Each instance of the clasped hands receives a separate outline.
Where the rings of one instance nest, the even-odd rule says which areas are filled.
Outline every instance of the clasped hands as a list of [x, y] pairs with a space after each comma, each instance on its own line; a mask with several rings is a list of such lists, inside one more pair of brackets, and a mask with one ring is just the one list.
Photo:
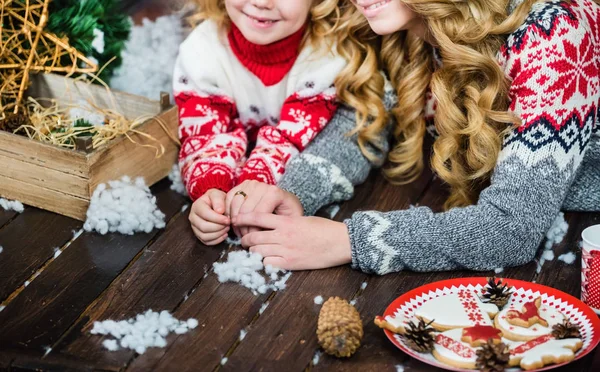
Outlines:
[[261, 254], [264, 258], [264, 264], [288, 270], [316, 269], [334, 266], [350, 262], [351, 257], [348, 231], [345, 224], [318, 217], [303, 217], [303, 208], [296, 196], [277, 187], [256, 181], [246, 181], [226, 193], [217, 189], [211, 189], [193, 203], [189, 217], [193, 232], [204, 245], [217, 245], [224, 241], [232, 227], [237, 236], [242, 238], [242, 246]]

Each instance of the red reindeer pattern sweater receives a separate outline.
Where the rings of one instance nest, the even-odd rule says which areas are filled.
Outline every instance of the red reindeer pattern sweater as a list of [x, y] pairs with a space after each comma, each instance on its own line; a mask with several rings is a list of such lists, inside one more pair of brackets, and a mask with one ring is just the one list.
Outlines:
[[[304, 33], [304, 29], [278, 42], [264, 46], [251, 44], [233, 24], [229, 32], [222, 31], [213, 21], [206, 21], [197, 27], [181, 46], [174, 74], [174, 92], [180, 115], [179, 135], [182, 143], [179, 160], [183, 181], [193, 201], [210, 189], [216, 188], [226, 192], [245, 180], [256, 180], [275, 185], [283, 174], [290, 158], [303, 150], [328, 123], [336, 111], [334, 80], [345, 64], [345, 60], [330, 51], [316, 51], [309, 46], [300, 47]], [[256, 146], [246, 157], [249, 143], [256, 141]]]

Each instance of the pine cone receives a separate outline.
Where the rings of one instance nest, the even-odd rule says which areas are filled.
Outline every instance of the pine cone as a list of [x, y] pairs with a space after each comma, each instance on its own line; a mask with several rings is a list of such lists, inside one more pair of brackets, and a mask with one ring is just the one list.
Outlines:
[[406, 332], [402, 337], [407, 345], [412, 349], [418, 352], [424, 353], [425, 352], [429, 352], [433, 350], [435, 337], [433, 333], [434, 329], [430, 325], [433, 321], [426, 323], [421, 319], [417, 325], [411, 321], [406, 328]]
[[552, 334], [556, 339], [577, 338], [581, 338], [580, 330], [578, 325], [571, 323], [568, 319], [564, 319], [562, 324], [557, 324], [553, 326]]
[[476, 363], [476, 367], [483, 372], [502, 372], [508, 367], [509, 363], [510, 355], [508, 346], [503, 343], [495, 344], [492, 340], [488, 340], [488, 342], [482, 345], [481, 349], [476, 351], [477, 358]]
[[319, 343], [326, 353], [339, 357], [350, 357], [358, 348], [363, 335], [363, 328], [359, 313], [355, 308], [346, 301], [337, 297], [327, 299], [320, 312], [318, 320], [317, 335]]
[[0, 130], [9, 132], [14, 133], [22, 132], [22, 130], [17, 131], [20, 127], [24, 125], [28, 125], [31, 123], [27, 115], [21, 111], [17, 114], [11, 113], [5, 113], [5, 118], [0, 120]]
[[502, 279], [498, 279], [497, 282], [495, 277], [489, 277], [488, 280], [488, 284], [485, 288], [487, 292], [483, 294], [482, 302], [495, 304], [501, 310], [508, 302], [512, 293], [512, 289], [507, 287], [507, 285], [502, 283]]

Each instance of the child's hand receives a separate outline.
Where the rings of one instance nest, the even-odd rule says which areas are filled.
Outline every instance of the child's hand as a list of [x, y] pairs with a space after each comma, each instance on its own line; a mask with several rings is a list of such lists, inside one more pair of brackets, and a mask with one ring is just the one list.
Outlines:
[[230, 218], [224, 215], [225, 211], [225, 203], [226, 193], [217, 189], [211, 189], [193, 203], [189, 218], [194, 233], [201, 242], [206, 245], [216, 245], [224, 241], [230, 228]]
[[[296, 196], [275, 186], [252, 180], [248, 180], [235, 187], [227, 194], [226, 201], [226, 212], [232, 220], [240, 214], [253, 212], [262, 213], [273, 213], [290, 217], [303, 216], [303, 208]], [[257, 227], [249, 227], [245, 226], [239, 227], [234, 226], [234, 231], [238, 237], [242, 237], [250, 232], [259, 231]]]

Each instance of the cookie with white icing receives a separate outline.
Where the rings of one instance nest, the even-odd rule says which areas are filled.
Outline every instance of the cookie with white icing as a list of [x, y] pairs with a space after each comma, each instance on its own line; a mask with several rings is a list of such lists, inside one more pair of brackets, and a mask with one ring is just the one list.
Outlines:
[[519, 366], [525, 370], [531, 370], [541, 368], [547, 365], [569, 362], [573, 360], [577, 351], [582, 347], [582, 340], [575, 338], [557, 340], [551, 335], [544, 335], [528, 341], [520, 343], [511, 343], [510, 348], [510, 366]]
[[415, 311], [415, 316], [427, 323], [434, 321], [430, 326], [439, 331], [444, 331], [452, 329], [470, 327], [476, 325], [493, 325], [492, 320], [498, 312], [498, 307], [493, 304], [484, 304], [473, 291], [467, 290], [461, 290], [456, 293], [445, 295], [428, 301]]
[[394, 333], [400, 334], [404, 334], [409, 323], [411, 320], [399, 311], [398, 311], [392, 316], [388, 316], [383, 317], [379, 316], [376, 316], [374, 322], [377, 326], [383, 329], [386, 329]]
[[437, 335], [436, 336], [432, 353], [437, 360], [445, 364], [458, 368], [471, 369], [475, 369], [477, 357], [476, 351], [481, 348], [472, 346], [467, 342], [460, 341], [463, 336], [463, 329], [458, 328], [443, 332]]
[[[538, 298], [517, 308], [512, 306], [501, 311], [497, 315], [494, 320], [495, 326], [502, 331], [503, 337], [515, 341], [528, 341], [536, 338], [540, 336], [547, 335], [552, 333], [552, 327], [563, 322], [564, 316], [561, 312], [547, 305], [541, 304]], [[514, 323], [527, 324], [532, 324], [531, 326], [525, 327], [517, 325]]]

